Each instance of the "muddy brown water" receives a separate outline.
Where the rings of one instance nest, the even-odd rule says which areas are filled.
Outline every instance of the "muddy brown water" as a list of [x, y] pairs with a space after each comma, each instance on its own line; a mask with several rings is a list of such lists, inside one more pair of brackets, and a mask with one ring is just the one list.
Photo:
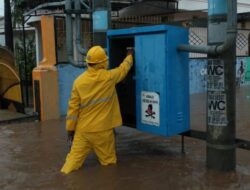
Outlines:
[[27, 115], [21, 113], [5, 110], [1, 110], [0, 108], [0, 122], [3, 121], [14, 119], [17, 119], [27, 117]]
[[[34, 122], [0, 126], [0, 190], [83, 190], [159, 190], [163, 189], [178, 190], [220, 190], [224, 189], [229, 190], [250, 190], [250, 151], [237, 149], [237, 167], [235, 172], [224, 173], [206, 169], [206, 145], [204, 141], [189, 138], [185, 138], [185, 154], [181, 154], [181, 137], [177, 136], [169, 138], [143, 133], [131, 128], [122, 127], [117, 130], [117, 146], [118, 164], [112, 166], [104, 167], [99, 164], [95, 155], [91, 154], [87, 159], [82, 168], [68, 175], [62, 175], [59, 171], [63, 163], [68, 150], [66, 139], [66, 133], [64, 129], [65, 122], [64, 119], [41, 122]], [[250, 140], [250, 88], [241, 88], [237, 95], [237, 137]], [[205, 130], [205, 94], [200, 94], [191, 96], [191, 125], [193, 129]]]

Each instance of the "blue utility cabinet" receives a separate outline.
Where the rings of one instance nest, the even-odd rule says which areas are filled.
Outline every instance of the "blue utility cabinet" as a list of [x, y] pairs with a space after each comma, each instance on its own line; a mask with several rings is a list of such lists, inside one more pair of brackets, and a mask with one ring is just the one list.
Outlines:
[[171, 136], [189, 130], [189, 82], [188, 59], [188, 53], [176, 51], [179, 44], [188, 44], [188, 32], [185, 28], [163, 25], [139, 27], [126, 29], [110, 30], [107, 33], [109, 61], [110, 67], [113, 68], [119, 65], [126, 55], [126, 47], [134, 46], [135, 50], [135, 62], [134, 66], [124, 81], [119, 84], [117, 88], [124, 124], [130, 126], [135, 127], [140, 130], [165, 136]]

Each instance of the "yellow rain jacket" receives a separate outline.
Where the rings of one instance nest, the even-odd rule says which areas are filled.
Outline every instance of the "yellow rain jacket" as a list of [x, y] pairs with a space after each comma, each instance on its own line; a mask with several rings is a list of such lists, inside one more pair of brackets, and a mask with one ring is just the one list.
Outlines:
[[120, 66], [114, 69], [110, 70], [105, 69], [107, 62], [104, 63], [97, 68], [88, 67], [88, 70], [78, 77], [74, 82], [68, 109], [67, 115], [66, 130], [71, 131], [79, 130], [83, 132], [97, 132], [106, 130], [114, 128], [122, 125], [122, 121], [118, 99], [115, 87], [115, 85], [125, 78], [132, 65], [133, 59], [131, 55], [128, 55], [120, 65]]
[[89, 67], [87, 71], [78, 77], [74, 82], [67, 115], [66, 128], [67, 131], [75, 131], [74, 139], [70, 153], [67, 156], [66, 161], [60, 172], [67, 174], [81, 167], [84, 161], [91, 150], [94, 150], [101, 164], [104, 165], [115, 164], [117, 159], [115, 149], [115, 141], [114, 134], [112, 129], [122, 125], [122, 121], [117, 94], [116, 92], [115, 85], [125, 77], [133, 64], [133, 59], [131, 55], [128, 55], [120, 65], [119, 67], [111, 70], [106, 70], [107, 65], [107, 61], [98, 64], [93, 67]]

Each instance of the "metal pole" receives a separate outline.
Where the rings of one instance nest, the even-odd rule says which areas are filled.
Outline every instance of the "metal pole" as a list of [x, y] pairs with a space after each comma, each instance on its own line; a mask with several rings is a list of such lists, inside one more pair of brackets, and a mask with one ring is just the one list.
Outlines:
[[81, 4], [80, 0], [76, 0], [74, 1], [75, 7], [76, 16], [75, 20], [76, 24], [75, 23], [76, 27], [76, 43], [77, 49], [81, 54], [86, 55], [87, 51], [87, 49], [83, 48], [81, 44]]
[[[235, 170], [236, 165], [235, 138], [235, 111], [236, 107], [235, 102], [235, 78], [236, 40], [234, 37], [231, 44], [222, 54], [216, 55], [208, 55], [208, 64], [207, 99], [207, 168], [223, 171], [230, 171]], [[208, 45], [218, 45], [224, 42], [228, 28], [236, 29], [237, 20], [236, 17], [236, 10], [237, 2], [234, 0], [210, 0], [209, 5], [208, 39]], [[227, 17], [227, 12], [229, 13]]]
[[208, 75], [207, 86], [207, 160], [206, 160], [208, 168], [224, 171], [228, 171], [235, 170], [236, 164], [235, 126], [236, 104], [235, 79], [236, 46], [237, 18], [237, 0], [209, 0], [208, 3], [208, 20], [208, 46], [200, 46], [180, 45], [177, 50], [184, 51], [206, 53], [208, 53], [208, 64], [207, 71]]
[[[91, 11], [90, 16], [90, 30], [91, 34], [93, 34], [93, 15]], [[94, 35], [90, 35], [90, 45], [93, 46], [93, 36]], [[89, 5], [91, 10], [93, 10], [93, 8], [92, 1], [89, 1]]]
[[111, 7], [110, 0], [105, 0], [99, 1], [101, 0], [93, 0], [92, 3], [92, 7], [93, 13], [92, 11], [93, 25], [93, 45], [99, 45], [103, 47], [106, 47], [106, 32], [110, 27], [111, 18], [110, 20], [111, 14]]
[[4, 25], [5, 31], [5, 43], [9, 50], [14, 51], [13, 44], [13, 32], [11, 16], [11, 11], [10, 0], [5, 0], [4, 3], [4, 9], [5, 21]]
[[23, 41], [23, 45], [24, 61], [24, 65], [25, 83], [24, 82], [25, 86], [26, 104], [27, 108], [29, 105], [29, 94], [28, 85], [27, 70], [27, 63], [26, 48], [26, 41], [25, 26], [25, 22], [24, 17], [23, 15], [22, 22], [22, 27]]
[[[74, 60], [73, 54], [74, 50], [73, 45], [73, 29], [72, 18], [72, 14], [74, 11], [72, 8], [72, 0], [66, 0], [65, 3], [66, 21], [66, 38], [67, 54], [68, 60], [70, 64], [76, 67], [84, 67], [87, 65], [84, 63], [82, 63]], [[78, 12], [79, 14], [77, 14], [78, 20], [80, 20], [80, 12], [81, 10], [80, 5], [78, 5]], [[76, 28], [79, 28], [76, 30], [80, 30], [80, 26]], [[85, 50], [84, 50], [85, 52], [87, 51]], [[80, 24], [79, 21], [78, 23]]]

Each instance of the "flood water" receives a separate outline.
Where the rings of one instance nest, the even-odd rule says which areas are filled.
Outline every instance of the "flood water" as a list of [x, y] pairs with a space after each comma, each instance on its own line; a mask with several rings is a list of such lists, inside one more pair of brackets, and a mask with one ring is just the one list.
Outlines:
[[[100, 165], [95, 155], [91, 154], [87, 159], [82, 168], [68, 175], [62, 175], [59, 171], [63, 163], [68, 150], [66, 139], [66, 133], [64, 127], [65, 123], [64, 119], [41, 122], [33, 122], [0, 126], [0, 190], [79, 190], [158, 190], [164, 189], [177, 190], [224, 190], [250, 190], [250, 151], [237, 149], [237, 167], [235, 172], [224, 173], [206, 169], [206, 142], [186, 137], [185, 140], [185, 154], [181, 154], [181, 137], [177, 136], [169, 138], [143, 133], [131, 128], [123, 127], [116, 130], [118, 165], [104, 167]], [[241, 88], [237, 95], [237, 137], [250, 140], [250, 88]], [[205, 94], [200, 94], [191, 96], [191, 128], [198, 130], [205, 130]]]

